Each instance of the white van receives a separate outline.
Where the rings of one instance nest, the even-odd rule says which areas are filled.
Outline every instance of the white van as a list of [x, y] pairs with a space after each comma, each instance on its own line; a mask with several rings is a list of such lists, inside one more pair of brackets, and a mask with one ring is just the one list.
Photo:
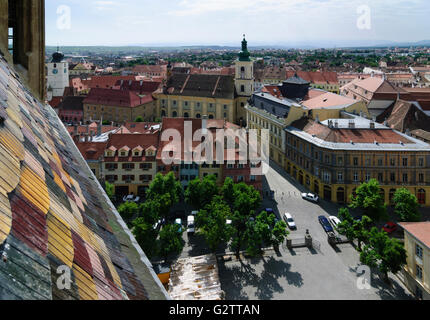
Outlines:
[[194, 221], [195, 219], [193, 215], [189, 215], [191, 216], [188, 216], [187, 221], [187, 233], [190, 234], [194, 234], [195, 232], [195, 226]]

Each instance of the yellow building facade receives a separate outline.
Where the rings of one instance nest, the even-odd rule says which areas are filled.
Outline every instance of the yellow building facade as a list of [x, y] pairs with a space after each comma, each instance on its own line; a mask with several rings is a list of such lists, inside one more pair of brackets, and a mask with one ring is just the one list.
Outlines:
[[410, 291], [414, 294], [417, 299], [430, 300], [430, 222], [409, 223], [400, 223], [400, 225], [405, 231], [404, 243], [407, 254], [407, 263], [404, 269], [404, 282]]

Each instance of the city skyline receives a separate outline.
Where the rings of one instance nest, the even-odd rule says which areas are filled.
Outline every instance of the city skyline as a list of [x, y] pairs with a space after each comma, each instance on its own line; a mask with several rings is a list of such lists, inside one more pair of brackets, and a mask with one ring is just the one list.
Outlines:
[[[237, 46], [238, 38], [245, 33], [249, 42], [254, 46], [321, 47], [363, 46], [429, 40], [426, 31], [430, 26], [427, 17], [430, 7], [424, 0], [403, 1], [399, 0], [391, 1], [381, 0], [376, 2], [354, 0], [350, 1], [338, 0], [248, 0], [217, 1], [175, 0], [159, 2], [128, 0], [95, 1], [69, 0], [61, 1], [53, 0], [46, 3], [46, 45], [77, 46], [99, 45], [104, 46], [161, 46], [208, 45]], [[414, 20], [414, 29], [411, 33], [410, 20]]]

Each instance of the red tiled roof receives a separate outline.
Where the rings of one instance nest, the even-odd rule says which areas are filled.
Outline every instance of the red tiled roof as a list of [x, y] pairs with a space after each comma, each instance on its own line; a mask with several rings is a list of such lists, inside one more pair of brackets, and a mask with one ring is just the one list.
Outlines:
[[[162, 151], [170, 151], [181, 150], [181, 160], [184, 160], [184, 121], [191, 122], [192, 126], [192, 134], [194, 137], [194, 134], [197, 130], [202, 129], [202, 119], [176, 118], [163, 118], [162, 127], [163, 131], [167, 129], [173, 129], [177, 130], [182, 138], [181, 145], [174, 145], [172, 141], [160, 141], [159, 147], [157, 155], [157, 160], [162, 160]], [[240, 127], [232, 123], [228, 122], [224, 122], [224, 120], [217, 120], [207, 119], [207, 128], [212, 134], [214, 142], [215, 141], [216, 133], [216, 129], [240, 129]], [[192, 141], [192, 146], [193, 150], [202, 143], [198, 141]], [[216, 153], [214, 149], [213, 154], [215, 158]], [[213, 147], [215, 148], [215, 142]], [[165, 149], [169, 147], [169, 150]], [[224, 151], [227, 153], [227, 150]], [[235, 155], [238, 157], [238, 154]]]
[[[151, 134], [112, 134], [106, 146], [106, 150], [113, 147], [118, 151], [124, 147], [128, 147], [131, 151], [139, 146], [145, 150], [152, 146], [158, 149], [159, 131]], [[140, 157], [134, 157], [131, 153], [126, 157], [118, 157], [118, 154], [111, 158], [105, 157], [105, 162], [119, 161], [123, 162], [134, 161], [146, 161], [147, 159], [144, 154]]]
[[140, 73], [157, 73], [162, 74], [167, 72], [167, 65], [137, 65], [133, 68], [133, 72]]
[[343, 96], [329, 92], [321, 94], [313, 98], [302, 102], [302, 106], [303, 105], [310, 109], [317, 109], [349, 105], [356, 103], [357, 101], [353, 99]]
[[430, 248], [430, 221], [425, 221], [427, 222], [403, 222], [399, 223], [400, 226], [421, 242], [428, 248]]
[[58, 107], [63, 100], [63, 97], [53, 97], [51, 101], [48, 101], [48, 103], [51, 107], [55, 109], [58, 108]]
[[[78, 126], [78, 134], [87, 134], [87, 128], [89, 132], [93, 131], [96, 135], [97, 131], [97, 124], [94, 122], [89, 125], [82, 125]], [[114, 126], [108, 125], [102, 125], [102, 134], [114, 130], [119, 128]], [[67, 130], [69, 133], [69, 134], [73, 136], [75, 129], [75, 127], [73, 126], [66, 126]]]
[[106, 148], [107, 143], [105, 142], [77, 142], [76, 144], [80, 152], [86, 161], [87, 160], [99, 160], [103, 155]]
[[318, 71], [314, 72], [302, 71], [287, 71], [286, 74], [287, 79], [293, 77], [296, 73], [298, 77], [299, 77], [311, 83], [316, 84], [332, 84], [334, 85], [338, 84], [338, 77], [336, 72], [322, 71], [323, 72]]
[[127, 90], [101, 89], [97, 88], [91, 90], [89, 94], [83, 103], [86, 104], [91, 104], [104, 105], [124, 107], [134, 107], [142, 105], [153, 101], [153, 97], [150, 94], [142, 96], [143, 95], [137, 95], [135, 92]]
[[277, 98], [282, 99], [283, 97], [282, 93], [279, 88], [279, 86], [275, 85], [267, 85], [262, 88], [262, 92], [268, 93]]
[[82, 81], [83, 85], [91, 89], [96, 88], [100, 88], [109, 89], [113, 88], [118, 80], [122, 80], [126, 81], [133, 80], [131, 81], [136, 80], [136, 76], [91, 76], [93, 77], [83, 80]]
[[311, 135], [314, 135], [320, 139], [328, 142], [339, 143], [350, 143], [351, 141], [355, 143], [368, 143], [373, 144], [376, 140], [378, 143], [391, 144], [397, 144], [401, 142], [408, 144], [412, 142], [393, 130], [381, 129], [362, 129], [330, 128], [312, 120], [307, 119], [303, 119], [292, 123], [292, 126], [302, 130]]

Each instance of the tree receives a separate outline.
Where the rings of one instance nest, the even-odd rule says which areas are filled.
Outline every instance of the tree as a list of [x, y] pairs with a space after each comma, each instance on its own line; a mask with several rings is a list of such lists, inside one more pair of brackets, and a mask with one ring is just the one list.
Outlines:
[[185, 198], [187, 203], [196, 207], [197, 208], [203, 208], [207, 205], [211, 203], [212, 199], [219, 194], [219, 189], [217, 185], [216, 177], [213, 175], [208, 175], [201, 180], [197, 178], [190, 182], [186, 191], [185, 192]]
[[341, 221], [336, 228], [339, 233], [347, 237], [348, 240], [352, 241], [357, 240], [358, 250], [361, 251], [362, 243], [367, 243], [368, 239], [368, 235], [370, 224], [371, 226], [372, 220], [367, 216], [363, 216], [361, 220], [354, 220], [347, 208], [339, 208], [339, 217]]
[[271, 241], [276, 251], [280, 250], [279, 249], [279, 246], [285, 241], [289, 234], [289, 232], [287, 229], [287, 223], [281, 220], [276, 223], [272, 231], [272, 241]]
[[235, 185], [233, 180], [229, 177], [227, 177], [224, 181], [224, 183], [221, 189], [221, 193], [223, 196], [225, 202], [231, 207], [233, 207], [234, 201], [234, 197]]
[[142, 116], [138, 116], [135, 120], [135, 122], [140, 122], [138, 123], [144, 122], [144, 120]]
[[157, 198], [158, 199], [150, 199], [141, 204], [139, 212], [139, 217], [144, 218], [146, 222], [152, 225], [154, 225], [159, 221], [162, 216], [164, 217], [166, 211], [170, 210], [170, 206], [166, 205], [168, 206], [163, 207], [162, 202], [165, 206], [167, 202]]
[[207, 205], [205, 209], [198, 212], [196, 219], [196, 225], [199, 234], [202, 234], [211, 251], [215, 253], [221, 243], [229, 241], [232, 229], [227, 223], [227, 219], [232, 215], [229, 207], [220, 196], [216, 196], [209, 205]]
[[180, 225], [176, 224], [166, 224], [162, 229], [159, 235], [159, 254], [167, 260], [167, 257], [171, 254], [180, 254], [184, 246], [184, 242], [182, 238], [183, 229]]
[[385, 205], [384, 200], [380, 192], [380, 187], [379, 182], [375, 179], [371, 179], [368, 183], [363, 183], [358, 187], [356, 191], [356, 195], [351, 197], [352, 201], [350, 207], [355, 209], [358, 208], [362, 209], [372, 220], [376, 221], [380, 221], [387, 218], [386, 203]]
[[105, 184], [105, 189], [106, 193], [111, 201], [114, 201], [115, 196], [114, 195], [114, 185], [109, 183], [109, 182], [106, 181]]
[[419, 204], [417, 199], [415, 195], [411, 193], [408, 189], [404, 188], [400, 188], [395, 192], [393, 200], [395, 204], [395, 212], [399, 217], [401, 221], [406, 222], [417, 222], [421, 221], [421, 215], [418, 209], [420, 205]]
[[164, 176], [160, 173], [156, 175], [154, 179], [151, 183], [148, 189], [147, 194], [147, 199], [158, 202], [157, 206], [158, 206], [159, 217], [167, 218], [170, 212], [171, 207], [177, 203], [178, 203], [182, 194], [182, 188], [180, 183], [176, 179], [172, 171], [168, 173], [168, 174]]
[[154, 229], [153, 224], [147, 222], [144, 217], [139, 217], [133, 221], [132, 226], [132, 232], [140, 246], [147, 256], [150, 258], [157, 254], [157, 244], [156, 240], [158, 236], [158, 232]]
[[127, 222], [129, 222], [133, 217], [139, 213], [139, 206], [137, 203], [133, 202], [124, 202], [118, 207], [118, 211], [122, 218]]
[[396, 273], [399, 272], [406, 263], [406, 251], [401, 242], [395, 239], [388, 237], [387, 233], [383, 231], [378, 231], [378, 229], [374, 227], [369, 233], [369, 244], [365, 246], [360, 255], [360, 261], [370, 267], [376, 267], [383, 274], [385, 282], [389, 282], [388, 272]]

